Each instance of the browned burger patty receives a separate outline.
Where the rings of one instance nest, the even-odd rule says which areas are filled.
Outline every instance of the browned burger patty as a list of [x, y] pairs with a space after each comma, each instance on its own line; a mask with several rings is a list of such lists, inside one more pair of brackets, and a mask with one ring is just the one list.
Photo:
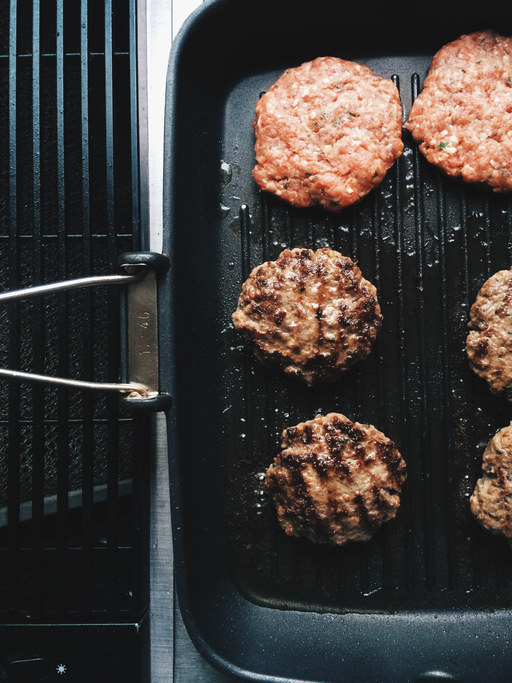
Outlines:
[[421, 93], [412, 106], [406, 127], [412, 134], [428, 161], [438, 166], [451, 176], [460, 176], [464, 181], [486, 183], [498, 191], [512, 191], [512, 38], [504, 37], [487, 31], [465, 35], [446, 45], [434, 56]]
[[482, 467], [484, 476], [478, 480], [470, 500], [470, 505], [472, 513], [482, 526], [493, 533], [502, 535], [512, 541], [512, 424], [502, 429], [491, 439], [484, 453]]
[[399, 495], [406, 476], [406, 465], [395, 444], [373, 426], [354, 423], [341, 414], [331, 413], [325, 416], [317, 415], [314, 419], [283, 430], [282, 450], [266, 473], [266, 486], [273, 496], [280, 524], [288, 535], [307, 538], [313, 542], [342, 545], [349, 541], [367, 541], [383, 523], [395, 517], [400, 503]]
[[317, 204], [335, 212], [357, 201], [382, 181], [387, 171], [402, 152], [401, 127], [401, 105], [398, 90], [392, 81], [377, 76], [366, 66], [332, 57], [321, 57], [297, 67], [288, 69], [257, 102], [254, 125], [256, 165], [253, 171], [254, 180], [262, 189], [273, 193], [298, 207], [307, 207]]
[[487, 381], [492, 392], [498, 394], [503, 394], [508, 400], [512, 400], [512, 269], [499, 271], [486, 281], [482, 287], [470, 311], [469, 334], [466, 341], [466, 349], [470, 364], [475, 373]]
[[234, 325], [252, 342], [255, 355], [262, 362], [281, 366], [286, 373], [301, 378], [309, 385], [319, 380], [335, 380], [355, 362], [367, 356], [381, 324], [382, 318], [374, 285], [362, 278], [361, 272], [351, 259], [325, 247], [315, 252], [308, 249], [295, 248], [283, 251], [276, 261], [270, 261], [256, 267], [243, 285], [237, 308], [232, 317]]

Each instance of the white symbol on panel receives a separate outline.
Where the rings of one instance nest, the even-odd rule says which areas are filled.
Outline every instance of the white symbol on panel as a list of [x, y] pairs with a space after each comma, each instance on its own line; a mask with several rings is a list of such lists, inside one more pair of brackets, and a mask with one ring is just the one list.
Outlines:
[[65, 674], [67, 670], [66, 665], [62, 664], [58, 664], [56, 668], [57, 673], [61, 675]]

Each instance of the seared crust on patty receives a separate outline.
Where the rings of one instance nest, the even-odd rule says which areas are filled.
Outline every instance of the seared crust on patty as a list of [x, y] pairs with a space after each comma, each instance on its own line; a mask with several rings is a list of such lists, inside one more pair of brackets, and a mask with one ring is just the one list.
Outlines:
[[234, 325], [252, 342], [255, 355], [262, 362], [281, 366], [286, 373], [301, 378], [309, 385], [317, 381], [327, 381], [336, 379], [355, 362], [367, 356], [381, 324], [382, 317], [374, 285], [363, 278], [360, 270], [351, 259], [325, 247], [315, 252], [308, 249], [295, 248], [283, 251], [275, 261], [270, 261], [256, 267], [243, 285], [237, 308], [232, 317]]
[[307, 207], [319, 204], [331, 211], [336, 212], [360, 199], [382, 181], [387, 171], [403, 150], [401, 135], [401, 105], [398, 90], [391, 80], [378, 77], [366, 66], [333, 57], [320, 57], [298, 67], [288, 69], [257, 102], [254, 122], [256, 166], [253, 171], [254, 178], [259, 187], [275, 194], [297, 207]]
[[490, 31], [483, 31], [462, 36], [441, 48], [433, 58], [423, 89], [413, 105], [406, 125], [429, 162], [438, 166], [451, 176], [459, 176], [466, 182], [487, 183], [496, 191], [512, 191], [512, 38], [501, 36]]
[[499, 271], [486, 281], [482, 287], [470, 312], [469, 334], [466, 341], [466, 349], [470, 364], [475, 373], [487, 381], [492, 392], [504, 395], [508, 400], [512, 400], [512, 269]]
[[314, 419], [283, 430], [282, 450], [267, 471], [266, 486], [272, 495], [276, 506], [279, 522], [286, 533], [298, 537], [304, 537], [314, 542], [342, 545], [350, 541], [367, 541], [383, 523], [395, 517], [400, 503], [399, 495], [406, 476], [406, 465], [394, 443], [373, 426], [352, 422], [344, 415], [331, 413], [325, 416], [317, 415]]
[[512, 424], [498, 431], [488, 444], [484, 453], [482, 467], [484, 476], [478, 480], [470, 500], [471, 512], [481, 525], [492, 533], [504, 535], [510, 542], [512, 539]]

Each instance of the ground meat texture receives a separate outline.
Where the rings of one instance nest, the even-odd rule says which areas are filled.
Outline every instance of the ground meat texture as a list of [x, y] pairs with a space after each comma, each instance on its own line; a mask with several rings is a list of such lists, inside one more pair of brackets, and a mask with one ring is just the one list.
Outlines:
[[503, 535], [511, 542], [512, 538], [512, 424], [502, 429], [491, 439], [484, 453], [482, 466], [483, 477], [478, 480], [470, 500], [471, 512], [480, 524], [490, 532]]
[[475, 373], [486, 380], [492, 392], [505, 396], [508, 400], [512, 400], [512, 269], [496, 272], [482, 287], [470, 311], [469, 334], [466, 341], [466, 349], [470, 364]]
[[319, 204], [331, 211], [336, 212], [360, 199], [382, 181], [387, 171], [402, 152], [401, 127], [402, 114], [398, 90], [391, 80], [378, 77], [366, 66], [332, 57], [321, 57], [295, 68], [288, 69], [257, 102], [254, 123], [256, 165], [252, 174], [260, 188], [275, 194], [297, 207], [307, 207]]
[[237, 308], [232, 317], [234, 325], [252, 342], [255, 355], [263, 363], [281, 366], [287, 374], [300, 378], [310, 385], [315, 382], [335, 380], [356, 361], [365, 358], [369, 353], [382, 321], [382, 317], [374, 286], [363, 278], [360, 270], [351, 259], [325, 247], [315, 252], [308, 249], [295, 248], [283, 251], [276, 261], [270, 261], [256, 267], [243, 285]]
[[312, 420], [284, 430], [281, 451], [266, 473], [266, 487], [271, 493], [276, 506], [279, 523], [288, 535], [306, 538], [313, 542], [342, 545], [350, 541], [367, 541], [383, 523], [395, 517], [400, 503], [399, 495], [406, 476], [406, 465], [394, 443], [373, 426], [354, 423], [342, 414], [331, 413], [325, 416], [318, 415]]
[[465, 35], [446, 45], [434, 56], [421, 93], [412, 106], [406, 127], [412, 134], [428, 161], [438, 166], [451, 176], [457, 176], [468, 182], [487, 183], [496, 191], [512, 191], [512, 39], [487, 31]]

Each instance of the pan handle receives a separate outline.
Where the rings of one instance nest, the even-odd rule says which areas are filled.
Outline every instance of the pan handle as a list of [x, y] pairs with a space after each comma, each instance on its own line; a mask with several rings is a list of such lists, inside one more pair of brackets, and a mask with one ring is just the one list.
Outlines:
[[170, 264], [169, 258], [161, 253], [151, 252], [130, 252], [120, 255], [118, 262], [121, 269], [129, 273], [134, 269], [145, 267], [147, 271], [143, 279], [135, 281], [126, 289], [127, 309], [127, 321], [126, 325], [128, 357], [128, 376], [131, 382], [147, 384], [149, 391], [145, 396], [137, 393], [126, 395], [121, 399], [124, 406], [133, 411], [148, 411], [155, 412], [168, 410], [172, 402], [170, 395], [159, 390], [158, 302], [158, 278], [166, 273]]

